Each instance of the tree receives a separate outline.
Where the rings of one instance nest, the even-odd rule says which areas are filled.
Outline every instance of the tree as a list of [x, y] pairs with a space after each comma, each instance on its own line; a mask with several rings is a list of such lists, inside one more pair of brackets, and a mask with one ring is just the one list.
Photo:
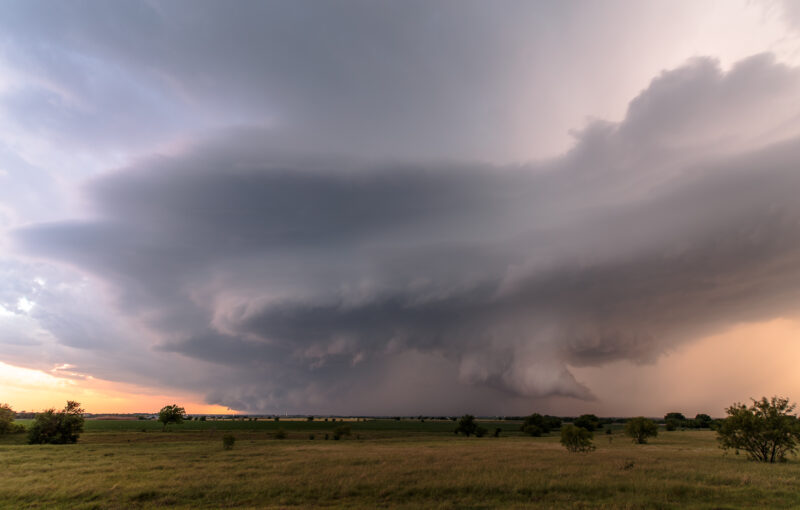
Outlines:
[[584, 414], [577, 418], [572, 424], [576, 426], [585, 429], [591, 432], [603, 427], [602, 426], [599, 419], [596, 415], [592, 414]]
[[163, 407], [159, 412], [158, 417], [158, 421], [164, 425], [162, 430], [166, 430], [167, 425], [171, 423], [179, 424], [183, 422], [185, 413], [185, 409], [176, 404], [172, 404]]
[[632, 438], [635, 443], [640, 444], [646, 444], [649, 437], [656, 437], [658, 432], [658, 426], [654, 421], [643, 417], [637, 417], [629, 420], [625, 425], [625, 433]]
[[28, 433], [28, 444], [58, 444], [75, 443], [83, 431], [84, 421], [83, 415], [84, 411], [78, 402], [68, 401], [63, 410], [57, 412], [52, 408], [36, 415]]
[[12, 433], [24, 432], [25, 429], [23, 425], [14, 423], [14, 421], [16, 414], [8, 404], [0, 404], [0, 435]]
[[582, 427], [579, 427], [569, 424], [561, 428], [561, 436], [560, 443], [570, 452], [586, 452], [593, 451], [595, 447], [592, 442], [593, 436], [592, 432]]
[[670, 420], [670, 419], [675, 420], [679, 422], [683, 422], [686, 421], [686, 417], [681, 413], [677, 412], [669, 412], [664, 417], [665, 421]]
[[547, 415], [543, 416], [537, 413], [533, 413], [525, 418], [520, 428], [521, 431], [532, 436], [538, 437], [549, 432], [553, 429], [559, 428], [561, 425], [561, 421], [559, 418]]
[[532, 436], [537, 437], [550, 432], [550, 430], [544, 416], [537, 413], [533, 413], [525, 418], [520, 428], [521, 431]]
[[708, 414], [700, 413], [695, 416], [694, 422], [698, 428], [710, 428], [713, 422], [713, 420]]
[[726, 410], [727, 416], [721, 423], [717, 431], [719, 445], [725, 449], [744, 450], [752, 460], [772, 463], [785, 460], [786, 455], [795, 451], [800, 440], [800, 423], [795, 415], [791, 414], [795, 407], [787, 398], [773, 397], [769, 399], [763, 397], [757, 401], [753, 399], [749, 407], [741, 403], [735, 403]]
[[467, 414], [462, 416], [459, 420], [458, 425], [454, 431], [457, 434], [462, 434], [468, 437], [478, 432], [478, 426], [475, 422], [475, 417]]

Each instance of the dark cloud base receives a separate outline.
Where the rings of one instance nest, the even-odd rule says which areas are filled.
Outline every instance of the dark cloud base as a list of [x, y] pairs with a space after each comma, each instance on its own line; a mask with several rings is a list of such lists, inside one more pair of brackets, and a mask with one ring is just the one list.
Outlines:
[[[738, 322], [794, 315], [800, 291], [800, 209], [795, 193], [800, 187], [800, 139], [768, 144], [742, 143], [733, 148], [715, 138], [680, 140], [685, 131], [728, 121], [745, 99], [757, 105], [758, 90], [746, 87], [748, 73], [769, 76], [778, 91], [798, 74], [759, 56], [723, 75], [712, 62], [695, 62], [658, 79], [633, 104], [622, 124], [594, 124], [581, 133], [574, 149], [558, 160], [510, 168], [471, 164], [376, 164], [355, 160], [278, 155], [257, 145], [264, 133], [253, 131], [242, 139], [222, 138], [172, 158], [154, 158], [93, 181], [88, 189], [96, 219], [28, 227], [15, 235], [19, 246], [28, 253], [72, 264], [101, 278], [115, 289], [118, 310], [148, 326], [160, 339], [160, 350], [225, 366], [227, 377], [206, 383], [209, 401], [241, 409], [264, 410], [286, 407], [311, 413], [324, 408], [368, 411], [390, 397], [411, 404], [409, 395], [427, 391], [431, 404], [470, 386], [474, 403], [559, 396], [591, 399], [593, 394], [571, 375], [567, 366], [597, 365], [617, 360], [652, 361], [673, 346]], [[668, 108], [676, 87], [689, 97], [694, 89], [723, 92], [730, 111], [710, 101], [685, 109]]]

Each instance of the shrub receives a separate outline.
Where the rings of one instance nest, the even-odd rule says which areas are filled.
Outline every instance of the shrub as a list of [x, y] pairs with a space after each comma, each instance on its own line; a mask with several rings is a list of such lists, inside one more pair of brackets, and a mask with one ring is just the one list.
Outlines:
[[333, 432], [333, 440], [339, 440], [342, 436], [351, 436], [351, 427], [348, 425], [342, 425], [335, 428]]
[[315, 438], [315, 434], [311, 433], [313, 434], [309, 434], [309, 440], [314, 440]]
[[493, 437], [500, 437], [500, 435], [502, 431], [502, 429], [498, 427], [499, 428], [495, 428], [495, 430], [493, 434]]
[[226, 450], [231, 450], [234, 446], [236, 440], [234, 436], [231, 434], [227, 434], [222, 437], [222, 441], [223, 447]]
[[562, 427], [560, 443], [570, 452], [588, 452], [593, 451], [595, 447], [592, 442], [593, 435], [592, 432], [582, 427], [578, 427], [570, 424]]
[[786, 455], [795, 451], [800, 440], [800, 423], [795, 415], [790, 414], [796, 407], [785, 398], [773, 397], [769, 400], [765, 397], [758, 401], [753, 400], [749, 407], [739, 403], [734, 404], [726, 410], [728, 417], [723, 420], [717, 430], [718, 440], [722, 448], [727, 449], [744, 450], [752, 460], [772, 463], [785, 460]]
[[677, 420], [673, 419], [667, 419], [665, 422], [665, 427], [667, 431], [673, 431], [677, 429], [680, 424], [681, 423]]
[[477, 433], [478, 426], [475, 422], [475, 417], [467, 414], [462, 416], [459, 420], [458, 425], [453, 432], [456, 434], [462, 434], [468, 437]]
[[83, 411], [78, 402], [68, 401], [63, 410], [57, 412], [52, 408], [36, 415], [28, 433], [28, 444], [58, 444], [75, 443], [83, 429], [84, 424]]
[[656, 437], [658, 432], [658, 426], [654, 421], [643, 417], [637, 417], [629, 420], [625, 425], [625, 433], [632, 438], [635, 443], [640, 444], [646, 444], [649, 437]]
[[281, 428], [279, 428], [274, 434], [274, 438], [282, 440], [287, 438], [287, 433]]
[[487, 429], [481, 426], [477, 426], [475, 430], [475, 436], [480, 438], [481, 437], [482, 437], [488, 433]]

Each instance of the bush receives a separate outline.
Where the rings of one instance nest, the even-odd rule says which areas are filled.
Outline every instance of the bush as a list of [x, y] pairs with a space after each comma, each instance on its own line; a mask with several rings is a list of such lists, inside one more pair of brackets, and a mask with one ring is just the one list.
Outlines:
[[83, 410], [78, 402], [68, 401], [63, 410], [57, 412], [52, 408], [36, 415], [28, 433], [28, 444], [57, 444], [76, 443], [84, 425]]
[[475, 422], [475, 417], [467, 414], [462, 416], [459, 420], [458, 425], [453, 432], [456, 434], [462, 434], [468, 437], [472, 435], [476, 435], [478, 430], [478, 426]]
[[625, 425], [625, 433], [632, 438], [635, 443], [640, 444], [646, 444], [649, 437], [656, 437], [658, 432], [658, 425], [652, 420], [642, 417], [637, 417], [629, 420]]
[[734, 404], [726, 410], [728, 417], [722, 421], [717, 431], [718, 439], [722, 448], [727, 449], [744, 450], [752, 460], [772, 463], [785, 460], [786, 455], [795, 451], [800, 440], [800, 423], [794, 415], [790, 414], [795, 408], [786, 398], [773, 397], [769, 400], [764, 396], [760, 401], [753, 400], [749, 407], [739, 403]]
[[231, 450], [234, 446], [236, 440], [234, 436], [231, 434], [227, 434], [222, 437], [222, 441], [223, 447], [226, 450]]
[[674, 431], [680, 426], [680, 422], [678, 420], [672, 419], [667, 419], [665, 422], [665, 427], [667, 431]]
[[592, 432], [582, 427], [578, 427], [570, 424], [562, 427], [560, 443], [570, 452], [588, 452], [592, 451], [596, 448], [592, 443], [593, 436]]
[[281, 428], [279, 428], [274, 434], [274, 438], [282, 440], [287, 438], [287, 434], [286, 431]]
[[344, 436], [351, 436], [351, 427], [348, 425], [342, 425], [335, 428], [333, 432], [333, 439], [338, 440]]

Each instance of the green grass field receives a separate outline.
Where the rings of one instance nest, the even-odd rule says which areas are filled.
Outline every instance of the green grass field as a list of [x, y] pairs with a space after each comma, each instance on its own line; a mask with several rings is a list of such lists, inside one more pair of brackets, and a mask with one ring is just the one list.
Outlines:
[[[585, 454], [568, 454], [554, 436], [535, 438], [520, 435], [514, 422], [482, 422], [488, 429], [503, 428], [502, 437], [464, 438], [452, 435], [453, 422], [377, 420], [351, 423], [352, 436], [339, 441], [323, 439], [338, 423], [326, 422], [248, 421], [188, 422], [161, 433], [159, 423], [138, 421], [88, 421], [78, 445], [27, 446], [22, 435], [0, 437], [0, 508], [158, 508], [166, 506], [189, 508], [541, 508], [800, 508], [800, 461], [794, 458], [783, 464], [766, 465], [748, 461], [743, 455], [722, 454], [711, 431], [663, 431], [647, 445], [635, 445], [616, 428], [610, 438], [602, 432], [595, 435], [596, 452]], [[233, 450], [223, 450], [221, 437], [230, 432], [238, 439]], [[273, 438], [278, 427], [289, 433], [285, 441]]]

